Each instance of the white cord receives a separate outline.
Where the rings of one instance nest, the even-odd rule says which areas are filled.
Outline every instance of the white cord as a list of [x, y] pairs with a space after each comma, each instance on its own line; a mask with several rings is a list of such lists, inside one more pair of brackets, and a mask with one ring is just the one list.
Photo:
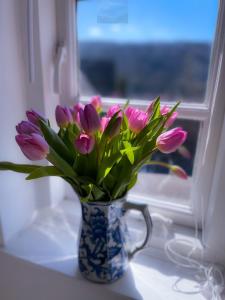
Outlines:
[[[224, 289], [224, 278], [221, 270], [217, 266], [213, 265], [204, 265], [200, 262], [193, 258], [191, 256], [197, 248], [196, 243], [185, 239], [174, 238], [166, 242], [165, 246], [165, 250], [166, 254], [171, 261], [178, 266], [194, 270], [198, 276], [199, 280], [199, 286], [197, 291], [194, 292], [202, 293], [206, 296], [211, 300], [222, 300], [221, 295]], [[180, 245], [183, 249], [185, 245], [186, 246], [190, 247], [190, 251], [186, 255], [179, 253], [179, 249], [175, 249]]]

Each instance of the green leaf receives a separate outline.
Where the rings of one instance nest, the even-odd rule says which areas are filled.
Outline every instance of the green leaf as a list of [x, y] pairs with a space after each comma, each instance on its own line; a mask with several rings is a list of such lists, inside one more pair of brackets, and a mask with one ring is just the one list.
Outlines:
[[41, 130], [44, 136], [44, 137], [51, 148], [55, 150], [54, 151], [66, 161], [71, 164], [72, 164], [74, 159], [72, 155], [67, 147], [60, 137], [55, 132], [55, 131], [50, 128], [46, 123], [40, 120], [40, 122], [39, 120]]
[[161, 121], [162, 122], [164, 120], [163, 116], [159, 116], [159, 117], [149, 121], [149, 122], [139, 134], [135, 137], [134, 141], [134, 145], [140, 144], [145, 140], [149, 139], [151, 133], [157, 128]]
[[47, 157], [48, 160], [57, 168], [63, 172], [64, 176], [70, 177], [77, 181], [76, 178], [77, 176], [75, 172], [71, 166], [60, 156], [57, 153], [53, 148], [50, 148], [50, 152]]
[[36, 169], [42, 167], [38, 165], [21, 164], [17, 164], [9, 162], [5, 161], [7, 162], [0, 162], [0, 172], [1, 170], [12, 171], [22, 173], [28, 173], [28, 174], [32, 172]]
[[151, 118], [151, 120], [155, 120], [154, 119], [159, 117], [160, 115], [160, 97], [157, 97], [154, 103], [153, 112]]
[[136, 184], [138, 175], [137, 174], [136, 172], [132, 177], [128, 186], [127, 190], [129, 190]]
[[39, 178], [49, 176], [63, 176], [63, 173], [55, 167], [53, 166], [44, 166], [36, 169], [32, 172], [26, 178], [26, 180], [30, 180]]

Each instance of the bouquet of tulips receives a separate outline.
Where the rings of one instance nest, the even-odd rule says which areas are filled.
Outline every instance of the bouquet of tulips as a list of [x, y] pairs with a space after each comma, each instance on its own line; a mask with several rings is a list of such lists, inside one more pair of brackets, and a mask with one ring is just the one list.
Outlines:
[[81, 201], [112, 201], [124, 196], [136, 183], [139, 169], [146, 164], [158, 164], [167, 167], [178, 176], [185, 179], [187, 176], [184, 170], [178, 166], [152, 161], [151, 156], [157, 151], [164, 153], [170, 153], [176, 151], [185, 141], [187, 134], [182, 128], [169, 129], [177, 117], [176, 107], [180, 104], [178, 103], [171, 109], [167, 106], [160, 107], [160, 97], [150, 103], [145, 112], [127, 104], [123, 107], [116, 105], [111, 106], [105, 115], [102, 111], [101, 97], [96, 96], [91, 98], [90, 103], [86, 105], [77, 104], [72, 108], [57, 105], [55, 115], [59, 129], [56, 133], [51, 127], [49, 120], [33, 110], [26, 113], [28, 121], [23, 121], [16, 126], [17, 133], [16, 141], [25, 156], [32, 161], [46, 159], [51, 163], [47, 165], [25, 164], [16, 164], [8, 162], [0, 162], [0, 170], [9, 170], [28, 174], [26, 180], [35, 179], [46, 176], [59, 176], [69, 183], [78, 195]]

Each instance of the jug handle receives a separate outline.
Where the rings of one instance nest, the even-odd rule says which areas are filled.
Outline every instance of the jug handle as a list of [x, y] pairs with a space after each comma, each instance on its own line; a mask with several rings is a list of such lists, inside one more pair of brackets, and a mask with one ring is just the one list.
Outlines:
[[128, 201], [124, 203], [124, 208], [126, 213], [129, 210], [136, 210], [141, 212], [144, 218], [146, 225], [146, 236], [144, 240], [140, 246], [135, 247], [135, 249], [134, 250], [129, 252], [128, 255], [129, 260], [132, 259], [135, 254], [141, 250], [143, 250], [146, 245], [151, 237], [152, 233], [152, 229], [153, 225], [152, 224], [152, 220], [149, 212], [148, 205], [144, 204], [133, 203]]

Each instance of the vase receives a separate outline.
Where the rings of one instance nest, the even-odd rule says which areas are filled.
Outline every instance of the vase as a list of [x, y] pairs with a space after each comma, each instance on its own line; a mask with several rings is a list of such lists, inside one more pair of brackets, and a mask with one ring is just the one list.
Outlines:
[[[80, 232], [79, 253], [79, 268], [82, 275], [89, 280], [100, 283], [110, 283], [122, 277], [126, 271], [129, 262], [136, 253], [144, 248], [150, 238], [152, 230], [152, 222], [147, 205], [127, 202], [125, 198], [121, 198], [112, 202], [81, 202], [82, 212], [82, 216]], [[141, 245], [134, 247], [132, 251], [129, 248], [129, 233], [126, 222], [126, 212], [131, 209], [140, 211], [144, 218], [146, 225], [146, 236]]]

